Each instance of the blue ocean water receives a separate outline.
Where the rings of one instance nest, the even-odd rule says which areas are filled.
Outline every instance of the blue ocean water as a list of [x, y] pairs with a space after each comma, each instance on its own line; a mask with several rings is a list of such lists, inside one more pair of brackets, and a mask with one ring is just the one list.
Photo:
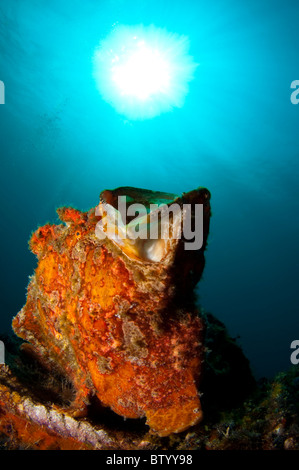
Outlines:
[[[121, 186], [133, 186], [178, 193], [204, 185], [211, 191], [212, 217], [204, 276], [197, 289], [201, 305], [226, 324], [232, 337], [237, 335], [257, 377], [271, 375], [290, 366], [290, 343], [299, 337], [298, 304], [299, 256], [299, 189], [299, 107], [291, 103], [291, 82], [299, 78], [299, 46], [298, 23], [299, 5], [297, 1], [261, 1], [214, 0], [210, 1], [178, 0], [71, 0], [2, 0], [0, 6], [0, 79], [5, 83], [5, 104], [0, 106], [1, 204], [1, 271], [0, 332], [10, 331], [12, 318], [24, 304], [28, 279], [36, 265], [36, 259], [27, 248], [31, 231], [48, 221], [57, 223], [56, 207], [70, 205], [86, 210], [97, 205], [100, 191]], [[101, 98], [92, 75], [92, 57], [99, 41], [107, 36], [115, 23], [127, 25], [150, 24], [190, 37], [190, 53], [199, 64], [183, 107], [145, 121], [129, 121]]]

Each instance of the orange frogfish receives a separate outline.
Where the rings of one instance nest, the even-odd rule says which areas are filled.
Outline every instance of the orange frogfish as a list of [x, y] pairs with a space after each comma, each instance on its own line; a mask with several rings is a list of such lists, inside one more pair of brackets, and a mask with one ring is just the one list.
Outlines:
[[195, 306], [194, 288], [202, 274], [210, 220], [210, 193], [205, 187], [178, 195], [128, 187], [101, 192], [99, 205], [87, 212], [65, 207], [56, 210], [63, 224], [41, 226], [31, 236], [30, 248], [38, 259], [38, 265], [29, 283], [26, 304], [13, 320], [13, 329], [18, 336], [27, 341], [24, 345], [46, 367], [62, 373], [72, 382], [75, 392], [69, 411], [75, 416], [84, 415], [92, 397], [96, 396], [102, 404], [125, 418], [145, 418], [151, 430], [162, 436], [180, 432], [199, 422], [202, 417], [199, 388], [204, 353], [203, 336], [204, 326]]

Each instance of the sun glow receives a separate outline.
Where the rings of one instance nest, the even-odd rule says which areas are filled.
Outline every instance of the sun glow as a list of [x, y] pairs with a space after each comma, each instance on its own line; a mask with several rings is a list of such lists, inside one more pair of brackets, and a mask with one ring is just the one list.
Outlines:
[[188, 84], [193, 78], [194, 72], [197, 66], [190, 55], [188, 55], [189, 41], [187, 37], [172, 33], [152, 25], [148, 27], [140, 26], [119, 26], [115, 29], [102, 41], [93, 56], [94, 76], [98, 89], [103, 99], [114, 107], [116, 111], [130, 119], [147, 119], [183, 106], [188, 90]]

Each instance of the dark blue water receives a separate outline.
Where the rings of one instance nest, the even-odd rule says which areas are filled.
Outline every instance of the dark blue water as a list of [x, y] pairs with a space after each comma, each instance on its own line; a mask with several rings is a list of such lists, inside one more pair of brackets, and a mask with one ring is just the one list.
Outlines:
[[[255, 374], [269, 376], [290, 366], [290, 342], [299, 338], [298, 304], [299, 256], [299, 197], [299, 107], [290, 103], [291, 82], [299, 78], [299, 44], [298, 25], [299, 5], [297, 1], [196, 1], [64, 0], [2, 0], [0, 5], [0, 78], [5, 84], [5, 105], [0, 105], [1, 199], [1, 332], [9, 330], [12, 318], [25, 302], [26, 287], [36, 265], [35, 257], [29, 252], [27, 244], [31, 231], [41, 224], [57, 221], [55, 209], [61, 205], [71, 204], [81, 209], [95, 207], [102, 189], [128, 185], [177, 193], [205, 185], [211, 192], [213, 214], [204, 277], [198, 288], [202, 306], [227, 324], [231, 336], [241, 335], [239, 341], [250, 360]], [[146, 121], [128, 121], [100, 98], [92, 74], [92, 56], [99, 41], [109, 34], [115, 21], [126, 25], [151, 24], [190, 37], [190, 53], [199, 64], [183, 107]]]

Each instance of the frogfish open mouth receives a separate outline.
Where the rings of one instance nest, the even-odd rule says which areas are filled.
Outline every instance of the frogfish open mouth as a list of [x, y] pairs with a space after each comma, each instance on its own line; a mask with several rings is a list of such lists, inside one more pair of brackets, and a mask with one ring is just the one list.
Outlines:
[[210, 217], [210, 192], [203, 187], [178, 195], [128, 187], [102, 191], [98, 206], [86, 212], [64, 207], [56, 210], [63, 224], [41, 226], [31, 236], [30, 247], [38, 259], [37, 267], [29, 282], [26, 304], [13, 320], [13, 328], [17, 335], [28, 342], [22, 346], [35, 355], [45, 367], [59, 371], [70, 379], [76, 392], [69, 410], [76, 416], [86, 413], [91, 397], [97, 397], [103, 406], [109, 407], [116, 413], [127, 418], [145, 418], [151, 430], [163, 436], [182, 431], [199, 422], [202, 417], [199, 388], [203, 364], [203, 323], [195, 307], [193, 291], [203, 272]]

